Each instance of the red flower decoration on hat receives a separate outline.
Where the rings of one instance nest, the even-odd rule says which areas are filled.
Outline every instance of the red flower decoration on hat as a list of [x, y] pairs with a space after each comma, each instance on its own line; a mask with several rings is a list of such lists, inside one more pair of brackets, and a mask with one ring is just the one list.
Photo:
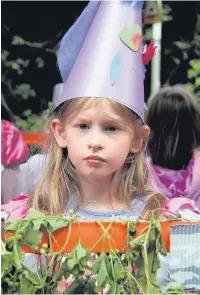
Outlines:
[[156, 48], [159, 46], [154, 46], [153, 42], [151, 39], [150, 43], [145, 52], [142, 56], [142, 62], [143, 64], [148, 65], [151, 60], [155, 54], [156, 52]]

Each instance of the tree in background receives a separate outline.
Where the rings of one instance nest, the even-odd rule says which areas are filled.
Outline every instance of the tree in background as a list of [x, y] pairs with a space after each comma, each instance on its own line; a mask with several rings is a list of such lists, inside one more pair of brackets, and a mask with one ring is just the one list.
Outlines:
[[[30, 42], [17, 35], [11, 36], [10, 47], [16, 47], [16, 52], [19, 52], [19, 57], [13, 58], [8, 49], [2, 48], [2, 53], [1, 57], [2, 65], [2, 90], [5, 94], [6, 97], [9, 97], [12, 104], [20, 106], [19, 113], [14, 116], [16, 125], [21, 131], [37, 132], [43, 129], [51, 112], [53, 107], [51, 101], [49, 101], [48, 97], [42, 97], [38, 95], [34, 85], [35, 76], [32, 83], [25, 77], [30, 75], [30, 71], [35, 71], [45, 69], [45, 64], [48, 60], [50, 54], [55, 61], [56, 59], [57, 45], [61, 35], [60, 31], [55, 38], [55, 39], [42, 42]], [[34, 105], [38, 105], [39, 102], [40, 107], [44, 104], [46, 110], [38, 115], [39, 112], [33, 113], [32, 109], [26, 108], [26, 106]], [[3, 26], [3, 35], [10, 35], [9, 27]], [[24, 52], [25, 50], [27, 58], [22, 58]]]
[[[168, 84], [173, 85], [177, 83], [181, 83], [186, 84], [188, 90], [195, 94], [200, 104], [200, 3], [196, 1], [196, 23], [194, 26], [193, 32], [191, 32], [192, 39], [188, 41], [188, 38], [179, 37], [179, 39], [173, 42], [169, 47], [165, 49], [164, 53], [168, 59], [172, 61], [171, 65], [171, 69], [169, 72], [169, 76], [163, 84]], [[181, 76], [181, 81], [179, 80], [179, 76]]]
[[[18, 128], [23, 131], [30, 131], [41, 132], [52, 110], [52, 94], [53, 86], [61, 81], [60, 74], [56, 67], [56, 54], [59, 41], [67, 28], [63, 26], [63, 31], [58, 31], [54, 38], [40, 42], [34, 42], [26, 40], [17, 34], [11, 32], [4, 22], [2, 28], [2, 90], [15, 116], [15, 122]], [[163, 38], [164, 45], [162, 49], [162, 58], [163, 62], [162, 71], [162, 85], [167, 84], [186, 83], [190, 91], [194, 92], [199, 99], [200, 97], [200, 63], [199, 59], [200, 53], [200, 14], [199, 5], [197, 2], [196, 21], [196, 26], [192, 29], [194, 30], [192, 40], [188, 40], [181, 37], [174, 41], [169, 39], [170, 35], [164, 31]], [[170, 2], [167, 6], [164, 4], [163, 22], [165, 27], [174, 21], [173, 11], [175, 6], [174, 2]], [[87, 2], [76, 2], [76, 14], [68, 25], [70, 27], [82, 10], [87, 4]], [[144, 28], [144, 39], [148, 42], [151, 38], [151, 26], [146, 25]], [[148, 68], [145, 88], [149, 89], [150, 73]], [[73, 13], [70, 9], [71, 4], [66, 2], [61, 5], [68, 7], [68, 16]], [[181, 77], [181, 80], [177, 80], [180, 71], [184, 73], [184, 77]], [[61, 15], [54, 20], [58, 22]], [[3, 6], [11, 3], [3, 2]], [[34, 5], [40, 5], [36, 1]], [[58, 2], [54, 7], [62, 2]]]

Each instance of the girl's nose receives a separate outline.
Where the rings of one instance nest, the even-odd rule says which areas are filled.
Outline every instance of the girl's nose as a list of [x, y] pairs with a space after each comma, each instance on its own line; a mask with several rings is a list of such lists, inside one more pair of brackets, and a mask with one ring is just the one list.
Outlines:
[[102, 134], [98, 127], [96, 129], [95, 127], [91, 129], [89, 134], [88, 141], [88, 148], [94, 152], [98, 151], [103, 149]]
[[103, 147], [101, 143], [93, 142], [95, 141], [90, 141], [89, 145], [88, 143], [88, 148], [94, 152], [98, 151], [103, 149]]

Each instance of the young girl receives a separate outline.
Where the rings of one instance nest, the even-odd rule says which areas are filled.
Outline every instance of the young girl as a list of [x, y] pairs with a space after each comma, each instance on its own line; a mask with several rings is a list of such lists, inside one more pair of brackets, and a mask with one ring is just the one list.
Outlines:
[[170, 198], [179, 197], [187, 197], [195, 201], [198, 207], [200, 208], [200, 108], [195, 97], [193, 96], [182, 86], [177, 85], [172, 87], [170, 86], [165, 87], [159, 91], [156, 95], [149, 100], [147, 115], [147, 122], [151, 128], [152, 134], [149, 144], [149, 147], [151, 159], [149, 159], [150, 165], [150, 169], [152, 173], [153, 183], [154, 187], [158, 189], [168, 197]]
[[[56, 101], [56, 107], [50, 123], [49, 144], [44, 172], [40, 182], [33, 196], [29, 198], [29, 206], [49, 214], [60, 214], [71, 209], [79, 211], [82, 219], [109, 219], [113, 216], [117, 219], [137, 219], [142, 213], [146, 205], [150, 191], [147, 184], [148, 178], [147, 167], [145, 161], [145, 151], [149, 133], [149, 127], [143, 123], [144, 103], [144, 66], [142, 60], [142, 42], [141, 1], [92, 2], [86, 8], [76, 22], [63, 38], [58, 54], [58, 64], [64, 83], [64, 87], [60, 99]], [[160, 195], [159, 206], [167, 199]], [[129, 30], [130, 38], [126, 39], [126, 30]]]
[[[64, 103], [57, 108], [50, 123], [51, 129], [51, 133], [49, 137], [49, 145], [47, 165], [44, 175], [31, 202], [35, 209], [43, 211], [48, 214], [56, 214], [73, 209], [80, 205], [79, 209], [84, 218], [106, 218], [111, 216], [114, 211], [116, 216], [137, 218], [142, 212], [145, 206], [148, 193], [146, 188], [147, 178], [147, 169], [144, 157], [144, 152], [149, 132], [149, 128], [133, 113], [127, 108], [114, 101], [102, 98], [90, 98], [78, 98]], [[88, 203], [85, 209], [81, 206]], [[45, 185], [47, 182], [49, 186]]]
[[145, 151], [150, 129], [143, 121], [144, 109], [144, 65], [154, 54], [154, 49], [146, 50], [147, 54], [142, 56], [142, 42], [141, 1], [106, 1], [100, 2], [92, 0], [76, 22], [63, 38], [61, 42], [58, 54], [58, 64], [64, 83], [63, 90], [60, 97], [56, 100], [54, 113], [50, 121], [50, 125], [47, 156], [45, 162], [45, 168], [40, 182], [33, 196], [16, 199], [20, 204], [16, 210], [24, 210], [22, 216], [26, 216], [24, 208], [28, 201], [29, 207], [54, 215], [73, 210], [80, 211], [80, 220], [92, 220], [96, 219], [107, 220], [113, 219], [118, 220], [134, 220], [140, 217], [146, 219], [150, 218], [153, 214], [159, 216], [166, 198], [160, 194], [155, 194], [150, 197], [151, 191], [148, 186], [148, 171], [145, 159]]
[[[13, 203], [20, 203], [20, 210], [27, 209], [27, 199], [29, 207], [53, 215], [67, 213], [71, 210], [79, 211], [81, 220], [135, 220], [139, 218], [148, 219], [153, 215], [160, 216], [167, 198], [160, 194], [153, 194], [148, 187], [148, 171], [145, 159], [145, 151], [150, 129], [143, 121], [144, 105], [144, 90], [143, 86], [144, 72], [142, 60], [141, 27], [141, 2], [133, 1], [104, 1], [100, 2], [90, 2], [75, 24], [64, 37], [61, 43], [58, 55], [58, 63], [64, 83], [64, 87], [60, 99], [56, 101], [56, 107], [49, 125], [50, 129], [49, 133], [47, 154], [44, 172], [41, 180], [33, 196], [29, 198], [22, 198]], [[26, 216], [28, 211], [24, 210], [22, 216]]]

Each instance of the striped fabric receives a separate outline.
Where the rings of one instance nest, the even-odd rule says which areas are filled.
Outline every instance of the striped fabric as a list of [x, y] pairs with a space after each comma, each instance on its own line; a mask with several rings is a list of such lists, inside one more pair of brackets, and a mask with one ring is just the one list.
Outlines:
[[170, 245], [170, 281], [179, 284], [186, 290], [196, 290], [194, 291], [200, 290], [200, 224], [194, 224], [192, 225], [176, 225], [171, 228]]

